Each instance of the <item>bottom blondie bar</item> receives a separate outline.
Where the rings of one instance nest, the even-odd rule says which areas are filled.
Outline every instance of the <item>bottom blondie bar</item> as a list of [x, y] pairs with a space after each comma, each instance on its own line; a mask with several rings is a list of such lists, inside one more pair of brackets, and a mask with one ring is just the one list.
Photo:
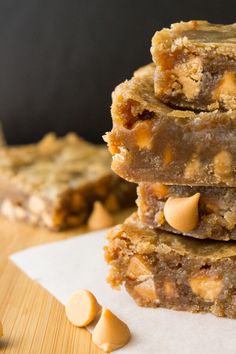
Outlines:
[[231, 241], [227, 242], [208, 240], [203, 241], [174, 234], [166, 231], [150, 229], [142, 224], [135, 213], [134, 214], [123, 223], [113, 228], [109, 233], [108, 238], [109, 242], [105, 249], [105, 259], [111, 267], [109, 272], [108, 281], [113, 287], [118, 288], [123, 282], [127, 290], [134, 299], [138, 305], [149, 307], [162, 307], [193, 312], [210, 312], [218, 316], [223, 316], [236, 319], [236, 243]]

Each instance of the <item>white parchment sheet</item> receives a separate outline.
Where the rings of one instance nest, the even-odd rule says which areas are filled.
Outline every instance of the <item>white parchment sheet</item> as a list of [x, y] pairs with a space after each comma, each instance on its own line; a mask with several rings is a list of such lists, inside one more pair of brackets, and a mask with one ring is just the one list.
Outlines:
[[225, 319], [206, 314], [193, 314], [162, 309], [151, 309], [138, 307], [124, 289], [120, 291], [112, 290], [105, 280], [108, 270], [103, 258], [103, 248], [105, 241], [106, 229], [98, 232], [89, 233], [66, 240], [35, 247], [12, 255], [10, 259], [31, 278], [39, 283], [64, 304], [73, 291], [82, 288], [88, 289], [94, 293], [100, 303], [109, 308], [123, 320], [127, 323], [132, 333], [132, 339], [128, 345], [121, 349], [116, 353], [143, 354], [231, 354], [236, 353], [236, 320]]

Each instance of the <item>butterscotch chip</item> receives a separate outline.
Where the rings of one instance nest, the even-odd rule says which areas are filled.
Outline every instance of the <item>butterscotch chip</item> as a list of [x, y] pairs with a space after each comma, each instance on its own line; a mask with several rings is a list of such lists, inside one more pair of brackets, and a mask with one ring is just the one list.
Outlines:
[[217, 297], [221, 291], [223, 287], [223, 284], [222, 279], [218, 278], [220, 277], [208, 276], [205, 275], [201, 276], [195, 276], [189, 279], [190, 286], [193, 292], [202, 298], [207, 301], [214, 301]]
[[93, 342], [100, 348], [106, 352], [110, 352], [120, 348], [127, 344], [130, 339], [131, 335], [128, 326], [115, 315], [108, 309], [104, 308], [102, 312], [101, 316], [93, 332], [92, 337]]
[[97, 314], [100, 309], [100, 305], [98, 304], [96, 299], [92, 293], [87, 290], [80, 290], [72, 294], [65, 307], [67, 317], [72, 324], [79, 327], [83, 327], [86, 326], [93, 321]]
[[198, 223], [199, 218], [198, 209], [198, 204], [200, 196], [200, 193], [196, 193], [196, 194], [190, 197], [182, 198], [174, 198], [170, 197], [165, 204], [164, 209], [164, 214], [165, 218], [169, 225], [178, 230], [184, 232], [192, 231], [196, 227]]
[[88, 220], [88, 227], [92, 230], [97, 230], [109, 227], [113, 225], [114, 225], [114, 219], [101, 203], [97, 201], [97, 202], [94, 203], [94, 207], [92, 212]]
[[57, 143], [57, 138], [55, 134], [54, 133], [50, 133], [46, 135], [45, 135], [38, 145], [38, 149], [40, 153], [40, 154], [44, 155], [53, 154], [57, 151], [59, 147]]
[[[200, 83], [203, 75], [202, 70], [203, 70], [202, 65], [202, 60], [198, 57], [193, 57], [183, 63], [179, 64], [176, 65], [174, 70], [173, 72], [176, 79], [176, 80], [181, 84], [177, 87], [182, 89], [183, 93], [183, 95], [185, 95], [187, 100], [194, 100], [198, 95], [200, 91]], [[186, 73], [189, 73], [189, 76], [186, 75]]]

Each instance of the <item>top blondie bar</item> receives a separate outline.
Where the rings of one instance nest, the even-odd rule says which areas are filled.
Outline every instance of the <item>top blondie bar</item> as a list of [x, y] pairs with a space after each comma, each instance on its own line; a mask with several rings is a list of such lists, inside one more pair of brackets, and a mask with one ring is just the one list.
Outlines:
[[209, 111], [217, 109], [236, 109], [236, 24], [224, 25], [216, 24], [212, 24], [206, 21], [191, 21], [172, 24], [170, 28], [165, 28], [160, 31], [156, 32], [152, 40], [151, 52], [156, 68], [154, 78], [154, 83], [156, 96], [163, 101], [177, 107], [181, 107], [196, 110], [205, 110]]

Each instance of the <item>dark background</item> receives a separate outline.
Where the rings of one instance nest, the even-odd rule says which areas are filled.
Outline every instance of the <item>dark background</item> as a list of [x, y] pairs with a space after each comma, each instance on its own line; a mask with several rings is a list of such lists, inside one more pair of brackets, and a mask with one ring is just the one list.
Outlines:
[[27, 143], [37, 140], [45, 133], [52, 130], [61, 135], [69, 131], [76, 131], [82, 136], [92, 141], [101, 142], [101, 135], [111, 127], [109, 108], [111, 103], [111, 92], [116, 84], [131, 76], [134, 69], [150, 61], [150, 40], [155, 31], [176, 21], [194, 19], [206, 19], [212, 22], [230, 23], [236, 21], [236, 1], [206, 1], [180, 1], [158, 0], [154, 1], [104, 0], [97, 1], [63, 0], [0, 0], [0, 117], [8, 143]]

